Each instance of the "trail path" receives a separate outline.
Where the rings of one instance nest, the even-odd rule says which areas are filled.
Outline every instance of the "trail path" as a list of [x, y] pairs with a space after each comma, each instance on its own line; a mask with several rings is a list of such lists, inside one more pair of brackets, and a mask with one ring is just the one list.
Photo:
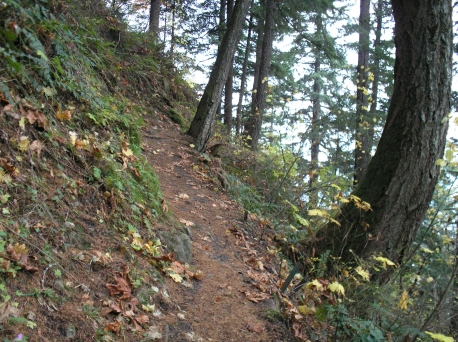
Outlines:
[[167, 277], [166, 284], [174, 307], [167, 314], [163, 328], [165, 332], [164, 341], [293, 341], [286, 327], [280, 323], [271, 323], [263, 317], [269, 308], [275, 308], [275, 303], [270, 297], [256, 303], [248, 299], [268, 297], [265, 293], [259, 291], [253, 285], [266, 289], [269, 281], [260, 271], [256, 260], [263, 260], [264, 266], [268, 268], [269, 261], [260, 254], [256, 241], [240, 233], [243, 226], [243, 213], [203, 171], [202, 167], [203, 163], [190, 146], [192, 140], [166, 119], [150, 120], [143, 133], [145, 153], [158, 174], [166, 205], [177, 221], [194, 223], [187, 228], [192, 241], [192, 266], [204, 273], [201, 280], [193, 280], [190, 287], [175, 283]]

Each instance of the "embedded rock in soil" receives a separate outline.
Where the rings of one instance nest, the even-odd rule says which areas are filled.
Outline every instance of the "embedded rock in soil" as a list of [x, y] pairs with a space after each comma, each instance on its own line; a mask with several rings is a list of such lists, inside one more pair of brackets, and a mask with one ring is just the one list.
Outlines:
[[184, 263], [191, 263], [192, 261], [191, 240], [188, 235], [178, 231], [172, 232], [166, 232], [162, 234], [166, 244], [169, 249], [174, 252], [175, 258], [177, 260]]

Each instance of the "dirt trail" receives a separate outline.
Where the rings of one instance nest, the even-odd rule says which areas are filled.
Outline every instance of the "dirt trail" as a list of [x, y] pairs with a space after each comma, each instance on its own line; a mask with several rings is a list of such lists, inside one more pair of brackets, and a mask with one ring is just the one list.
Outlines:
[[257, 290], [253, 285], [260, 276], [250, 264], [250, 260], [263, 260], [267, 267], [268, 261], [258, 254], [247, 236], [245, 242], [235, 231], [243, 225], [243, 212], [200, 169], [202, 162], [190, 146], [192, 140], [166, 119], [149, 121], [143, 135], [145, 152], [158, 175], [166, 204], [177, 220], [189, 221], [195, 224], [187, 228], [192, 241], [193, 266], [204, 273], [201, 281], [192, 280], [190, 288], [175, 283], [167, 277], [166, 283], [171, 299], [175, 306], [167, 316], [166, 321], [164, 341], [293, 341], [285, 326], [280, 323], [272, 324], [263, 317], [267, 309], [275, 307], [274, 301], [270, 298], [254, 303], [247, 298], [256, 296]]

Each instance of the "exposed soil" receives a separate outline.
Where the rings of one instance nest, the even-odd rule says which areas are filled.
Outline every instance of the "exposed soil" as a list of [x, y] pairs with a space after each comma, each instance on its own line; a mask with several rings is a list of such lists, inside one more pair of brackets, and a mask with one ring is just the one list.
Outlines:
[[[204, 273], [201, 280], [193, 280], [188, 287], [178, 284], [167, 278], [166, 284], [177, 311], [168, 315], [166, 321], [169, 341], [295, 341], [288, 329], [282, 322], [277, 320], [273, 322], [271, 312], [278, 309], [270, 294], [274, 280], [270, 278], [266, 269], [274, 273], [277, 266], [272, 264], [264, 245], [250, 236], [250, 232], [259, 236], [261, 232], [257, 222], [244, 222], [244, 213], [223, 191], [217, 178], [208, 171], [207, 161], [191, 148], [192, 139], [166, 120], [151, 122], [144, 132], [144, 142], [150, 154], [149, 159], [157, 172], [168, 208], [178, 220], [192, 224], [186, 228], [192, 240], [193, 266]], [[183, 313], [182, 320], [174, 314]], [[256, 302], [258, 292], [260, 300]]]

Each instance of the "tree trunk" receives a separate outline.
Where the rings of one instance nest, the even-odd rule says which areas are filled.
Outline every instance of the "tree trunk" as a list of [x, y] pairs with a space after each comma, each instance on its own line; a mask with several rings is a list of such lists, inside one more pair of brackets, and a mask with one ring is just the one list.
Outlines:
[[[253, 27], [253, 14], [250, 16], [247, 36], [245, 53], [244, 60], [242, 68], [241, 81], [239, 96], [237, 107], [236, 116], [236, 135], [239, 135], [241, 130], [241, 123], [242, 111], [243, 97], [245, 93], [246, 80], [247, 76], [247, 71], [248, 63], [250, 52], [251, 39], [251, 35]], [[252, 0], [251, 5], [251, 9], [253, 5], [253, 0]]]
[[[311, 191], [309, 198], [309, 207], [312, 208], [316, 207], [318, 203], [318, 191], [314, 190], [313, 189], [318, 180], [318, 160], [321, 140], [320, 137], [321, 104], [321, 78], [320, 74], [321, 68], [320, 49], [314, 49], [315, 56], [314, 71], [314, 79], [312, 99], [313, 109], [311, 127], [311, 133], [310, 137], [311, 143], [311, 148], [310, 150], [311, 154], [309, 176], [309, 187]], [[315, 17], [316, 34], [319, 38], [322, 32], [322, 19], [320, 13]]]
[[[230, 62], [230, 67], [228, 76], [225, 85], [224, 119], [224, 123], [229, 134], [230, 134], [232, 127], [232, 107], [233, 85], [233, 69], [234, 57]], [[227, 21], [231, 17], [234, 4], [233, 0], [227, 0]]]
[[355, 143], [355, 148], [354, 152], [355, 158], [355, 165], [354, 184], [357, 185], [365, 173], [369, 162], [371, 146], [369, 146], [369, 129], [372, 124], [368, 117], [368, 76], [369, 54], [370, 13], [370, 0], [360, 0], [359, 35], [358, 59], [357, 74], [356, 114]]
[[160, 12], [161, 0], [151, 0], [150, 3], [149, 24], [149, 31], [154, 37], [156, 40], [159, 36], [159, 26]]
[[315, 78], [313, 86], [313, 110], [311, 128], [311, 150], [311, 163], [309, 175], [309, 186], [311, 189], [309, 201], [309, 207], [312, 208], [316, 207], [318, 203], [318, 192], [312, 189], [315, 185], [318, 179], [318, 159], [321, 139], [320, 138], [320, 128], [319, 128], [321, 116], [321, 103], [320, 101], [321, 85], [319, 78], [320, 67], [321, 63], [320, 62], [319, 51], [316, 52], [315, 67]]
[[263, 112], [265, 108], [268, 83], [268, 78], [271, 60], [275, 25], [274, 16], [276, 8], [276, 0], [267, 0], [266, 5], [266, 15], [262, 45], [261, 61], [259, 67], [259, 75], [257, 81], [255, 96], [254, 95], [255, 100], [252, 104], [252, 110], [245, 126], [246, 135], [250, 137], [248, 142], [252, 149], [256, 151], [262, 125]]
[[316, 248], [319, 254], [329, 249], [334, 256], [342, 256], [344, 262], [352, 260], [352, 252], [361, 257], [381, 252], [391, 260], [400, 264], [410, 248], [414, 237], [428, 207], [439, 175], [439, 168], [435, 162], [443, 156], [448, 126], [447, 117], [450, 111], [452, 68], [452, 9], [450, 0], [393, 0], [392, 4], [395, 21], [395, 38], [396, 54], [394, 74], [394, 89], [384, 130], [376, 152], [369, 165], [366, 173], [353, 194], [372, 205], [372, 211], [363, 211], [354, 202], [343, 206], [337, 218], [342, 227], [330, 224], [317, 233]]
[[187, 133], [196, 139], [195, 147], [198, 151], [203, 152], [206, 147], [212, 131], [212, 126], [216, 112], [221, 96], [225, 81], [227, 78], [231, 64], [229, 63], [233, 58], [236, 48], [241, 36], [244, 22], [250, 4], [250, 0], [236, 0], [232, 15], [230, 19], [219, 50], [218, 51], [216, 60], [211, 72], [209, 81], [205, 89], [202, 97], [199, 103], [196, 114]]

